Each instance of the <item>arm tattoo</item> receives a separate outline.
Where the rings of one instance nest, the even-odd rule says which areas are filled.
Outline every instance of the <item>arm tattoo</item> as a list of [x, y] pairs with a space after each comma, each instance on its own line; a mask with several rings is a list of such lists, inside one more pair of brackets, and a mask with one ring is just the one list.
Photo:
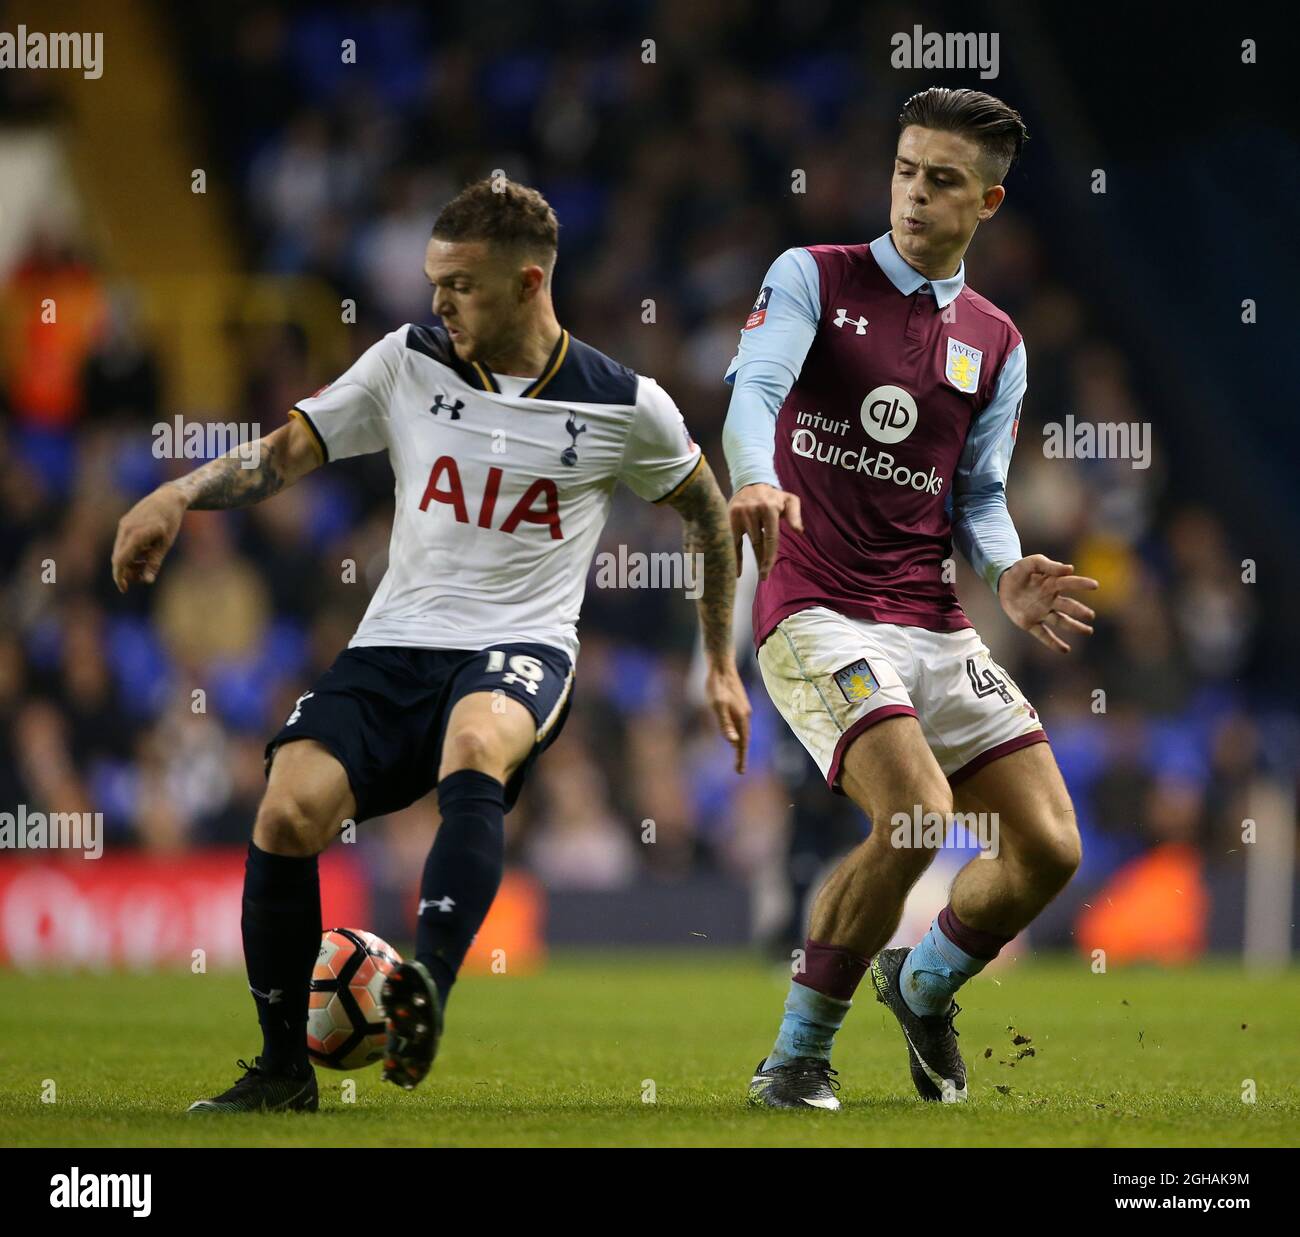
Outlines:
[[263, 438], [258, 445], [259, 457], [256, 467], [244, 467], [246, 460], [238, 453], [231, 453], [210, 462], [172, 483], [185, 494], [192, 510], [221, 510], [251, 505], [277, 494], [284, 486], [285, 482], [279, 445]]
[[726, 502], [707, 462], [703, 460], [697, 473], [680, 493], [668, 501], [684, 519], [684, 550], [689, 555], [699, 555], [703, 564], [703, 590], [697, 603], [706, 652], [711, 660], [731, 657], [733, 642], [732, 620], [736, 582], [736, 561]]

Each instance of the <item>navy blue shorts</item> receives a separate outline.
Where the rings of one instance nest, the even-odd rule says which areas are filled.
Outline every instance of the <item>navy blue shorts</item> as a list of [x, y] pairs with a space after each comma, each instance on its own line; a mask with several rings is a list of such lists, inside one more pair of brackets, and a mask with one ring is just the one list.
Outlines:
[[266, 771], [268, 776], [274, 751], [282, 744], [306, 738], [319, 742], [344, 765], [357, 805], [356, 819], [362, 820], [400, 810], [423, 797], [436, 785], [447, 721], [457, 700], [474, 692], [500, 692], [528, 707], [538, 725], [537, 739], [531, 752], [505, 786], [505, 809], [512, 807], [537, 756], [557, 737], [568, 715], [574, 667], [566, 653], [550, 646], [533, 643], [511, 643], [479, 651], [425, 649], [398, 647], [352, 647], [344, 650], [329, 669], [299, 699], [285, 724], [266, 746]]

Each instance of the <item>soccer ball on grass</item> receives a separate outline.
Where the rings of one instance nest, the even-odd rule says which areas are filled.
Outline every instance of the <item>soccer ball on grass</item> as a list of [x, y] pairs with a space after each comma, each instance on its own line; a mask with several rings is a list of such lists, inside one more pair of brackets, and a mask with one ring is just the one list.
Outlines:
[[307, 1040], [309, 1054], [314, 1064], [337, 1070], [354, 1070], [378, 1062], [384, 1055], [386, 1037], [385, 1014], [381, 994], [386, 977], [402, 959], [394, 949], [375, 934], [358, 929], [338, 928], [324, 932], [310, 987]]

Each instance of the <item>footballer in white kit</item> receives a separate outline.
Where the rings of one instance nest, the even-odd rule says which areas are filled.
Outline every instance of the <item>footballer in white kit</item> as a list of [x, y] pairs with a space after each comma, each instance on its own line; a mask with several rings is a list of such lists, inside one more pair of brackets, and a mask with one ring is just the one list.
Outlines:
[[[519, 700], [537, 722], [533, 750], [505, 782], [505, 808], [510, 810], [535, 757], [558, 735], [567, 711], [579, 646], [576, 630], [588, 569], [618, 481], [649, 502], [671, 501], [703, 466], [704, 458], [674, 403], [654, 380], [638, 375], [563, 331], [536, 379], [511, 377], [459, 359], [445, 327], [407, 324], [375, 344], [338, 380], [294, 406], [327, 462], [386, 449], [395, 477], [395, 511], [387, 570], [343, 658], [305, 695], [267, 749], [268, 763], [281, 743], [309, 737], [327, 746], [347, 769], [361, 819], [400, 809], [434, 787], [441, 739], [424, 721], [409, 691], [410, 659], [427, 651], [454, 653], [428, 660], [439, 667], [420, 696], [435, 690], [441, 727], [461, 695], [494, 691]], [[376, 729], [352, 715], [358, 677], [403, 707]]]
[[675, 404], [654, 380], [636, 374], [563, 331], [540, 376], [534, 380], [498, 375], [457, 357], [445, 328], [407, 324], [371, 347], [342, 377], [292, 410], [311, 428], [327, 461], [387, 450], [395, 476], [396, 508], [386, 573], [350, 645], [459, 649], [520, 640], [549, 644], [577, 660], [576, 626], [589, 566], [618, 481], [647, 501], [664, 502], [689, 481], [704, 459]]
[[230, 1090], [192, 1105], [190, 1112], [316, 1110], [319, 1095], [305, 1044], [309, 985], [322, 927], [316, 858], [344, 824], [399, 810], [437, 788], [440, 824], [419, 883], [415, 957], [394, 968], [383, 991], [388, 1031], [384, 1078], [408, 1090], [425, 1076], [436, 1054], [450, 987], [499, 887], [504, 861], [504, 819], [536, 758], [559, 735], [572, 697], [578, 620], [589, 564], [620, 481], [642, 499], [672, 505], [685, 520], [684, 552], [698, 556], [704, 587], [697, 603], [708, 661], [705, 695], [743, 770], [750, 709], [735, 666], [731, 634], [736, 569], [725, 500], [677, 408], [661, 387], [571, 336], [556, 320], [550, 290], [558, 243], [558, 220], [539, 192], [496, 178], [471, 184], [439, 213], [424, 257], [438, 326], [407, 324], [371, 346], [343, 376], [294, 407], [288, 424], [259, 441], [251, 460], [229, 455], [153, 492], [121, 519], [112, 561], [118, 587], [153, 582], [187, 509], [225, 509], [263, 500], [325, 462], [386, 450], [395, 477], [395, 510], [388, 569], [348, 647], [298, 701], [267, 747], [268, 786], [253, 829], [245, 877], [242, 924], [247, 973], [262, 1029], [263, 1049]]

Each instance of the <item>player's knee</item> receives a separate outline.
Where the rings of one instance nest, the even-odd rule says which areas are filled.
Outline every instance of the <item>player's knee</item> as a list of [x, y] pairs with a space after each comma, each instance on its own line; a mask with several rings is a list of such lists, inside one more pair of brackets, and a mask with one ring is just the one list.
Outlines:
[[496, 776], [500, 774], [502, 761], [499, 741], [486, 729], [475, 726], [466, 726], [447, 736], [443, 746], [442, 767], [444, 776], [448, 773], [464, 769], [473, 769]]
[[327, 847], [330, 831], [313, 811], [297, 795], [280, 793], [265, 796], [259, 809], [254, 828], [254, 841], [259, 848], [274, 854], [293, 856], [308, 856], [319, 853]]
[[878, 810], [872, 821], [879, 820], [882, 827], [873, 829], [873, 834], [893, 865], [901, 869], [915, 879], [929, 866], [942, 846], [949, 831], [954, 805], [952, 793], [945, 779], [936, 779], [933, 784], [921, 787], [910, 804], [895, 796], [892, 810]]
[[950, 816], [954, 808], [953, 792], [949, 784], [936, 767], [933, 773], [911, 774], [904, 778], [892, 777], [842, 783], [844, 788], [872, 821], [890, 821], [901, 813], [909, 817], [923, 816], [928, 813]]
[[1054, 838], [1051, 865], [1062, 887], [1072, 878], [1079, 868], [1082, 857], [1082, 844], [1073, 813], [1072, 811], [1061, 821], [1061, 829]]
[[1068, 809], [1056, 814], [1037, 831], [1022, 860], [1024, 866], [1028, 868], [1039, 885], [1059, 890], [1068, 883], [1079, 867], [1082, 856], [1081, 842], [1073, 811]]

